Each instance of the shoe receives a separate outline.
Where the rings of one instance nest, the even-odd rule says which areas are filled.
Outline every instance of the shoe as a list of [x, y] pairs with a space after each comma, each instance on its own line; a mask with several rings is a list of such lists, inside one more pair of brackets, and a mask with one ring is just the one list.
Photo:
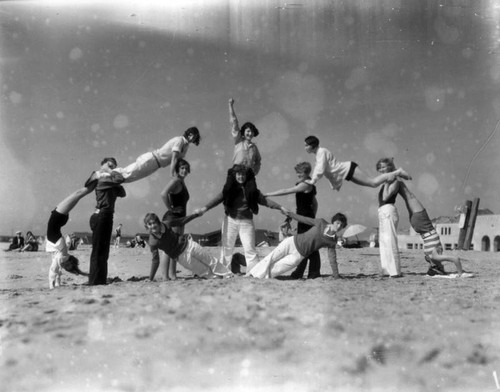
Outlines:
[[442, 269], [436, 266], [430, 266], [427, 272], [427, 276], [444, 275], [446, 275], [446, 272]]
[[315, 279], [321, 277], [321, 274], [319, 273], [311, 273], [308, 275], [308, 279]]
[[290, 275], [290, 279], [295, 280], [303, 279], [302, 278], [302, 276], [295, 273], [293, 273]]

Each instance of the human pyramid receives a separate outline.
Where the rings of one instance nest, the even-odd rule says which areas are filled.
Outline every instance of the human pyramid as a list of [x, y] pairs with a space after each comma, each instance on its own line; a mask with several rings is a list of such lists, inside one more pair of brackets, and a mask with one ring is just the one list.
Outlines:
[[[333, 278], [340, 278], [336, 254], [337, 241], [347, 225], [347, 216], [337, 211], [329, 221], [317, 217], [316, 184], [323, 176], [328, 179], [333, 190], [340, 190], [344, 180], [359, 185], [373, 188], [382, 186], [379, 196], [380, 206], [393, 204], [398, 193], [403, 197], [408, 208], [411, 224], [424, 240], [425, 259], [429, 264], [429, 274], [445, 274], [442, 262], [449, 261], [455, 263], [459, 275], [463, 273], [459, 257], [444, 256], [440, 240], [424, 208], [402, 181], [411, 180], [411, 176], [401, 168], [396, 169], [392, 159], [380, 160], [376, 167], [381, 174], [372, 178], [366, 175], [354, 161], [339, 161], [329, 150], [321, 146], [317, 136], [305, 137], [305, 151], [315, 155], [316, 161], [313, 169], [307, 161], [296, 164], [295, 169], [299, 181], [293, 187], [263, 194], [257, 187], [256, 179], [261, 167], [261, 155], [253, 139], [260, 133], [253, 123], [246, 122], [240, 128], [232, 97], [229, 101], [229, 115], [234, 146], [233, 165], [228, 171], [226, 182], [220, 192], [203, 207], [197, 209], [188, 215], [186, 210], [189, 194], [184, 181], [190, 170], [189, 162], [185, 158], [190, 144], [199, 145], [201, 138], [197, 127], [188, 128], [182, 136], [175, 136], [159, 149], [142, 154], [130, 165], [120, 168], [113, 157], [104, 158], [99, 169], [91, 174], [85, 185], [68, 196], [55, 207], [48, 221], [46, 251], [52, 253], [52, 262], [49, 272], [49, 285], [51, 289], [60, 285], [61, 269], [78, 274], [87, 275], [78, 268], [78, 260], [68, 252], [61, 230], [68, 220], [70, 212], [82, 198], [94, 191], [96, 195], [96, 208], [89, 221], [93, 233], [88, 285], [107, 285], [107, 265], [113, 227], [114, 206], [117, 198], [127, 196], [123, 185], [142, 179], [169, 165], [172, 178], [160, 195], [168, 211], [162, 218], [151, 212], [145, 215], [144, 224], [149, 233], [149, 245], [153, 256], [149, 278], [153, 280], [163, 257], [167, 279], [176, 279], [176, 261], [200, 278], [232, 277], [231, 265], [236, 239], [240, 237], [245, 256], [246, 276], [257, 278], [272, 278], [293, 271], [291, 277], [301, 279], [309, 260], [308, 278], [320, 277], [320, 248], [327, 248]], [[259, 212], [259, 205], [278, 210], [288, 218], [298, 221], [296, 234], [286, 238], [270, 253], [260, 261], [255, 246], [255, 228], [253, 216]], [[184, 225], [222, 203], [225, 212], [221, 233], [222, 239], [220, 257], [216, 258], [184, 232]], [[391, 276], [400, 276], [399, 256], [395, 257], [393, 244], [389, 242], [381, 252], [382, 269]], [[296, 214], [268, 197], [296, 194]], [[395, 236], [394, 224], [387, 229], [390, 238]]]

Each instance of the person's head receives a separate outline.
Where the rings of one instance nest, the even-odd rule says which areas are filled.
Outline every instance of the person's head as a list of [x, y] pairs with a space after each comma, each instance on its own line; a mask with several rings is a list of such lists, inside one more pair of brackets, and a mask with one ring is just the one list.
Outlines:
[[179, 159], [176, 163], [174, 168], [175, 172], [179, 177], [183, 178], [187, 176], [190, 172], [190, 163], [183, 159]]
[[331, 221], [331, 225], [332, 229], [336, 232], [338, 232], [346, 228], [347, 224], [347, 218], [344, 214], [340, 213], [337, 213], [332, 217]]
[[109, 172], [116, 168], [118, 166], [117, 163], [116, 159], [112, 157], [105, 157], [101, 162], [101, 170], [106, 171], [104, 172]]
[[233, 166], [232, 170], [236, 180], [239, 184], [243, 184], [246, 182], [247, 178], [247, 172], [248, 170], [246, 166], [237, 164]]
[[16, 234], [16, 236], [20, 237], [21, 235], [22, 237], [22, 232], [21, 231], [17, 231]]
[[184, 136], [188, 141], [189, 142], [194, 144], [197, 146], [198, 146], [201, 140], [201, 137], [199, 131], [196, 127], [190, 127], [184, 132]]
[[312, 135], [305, 138], [305, 148], [306, 152], [311, 153], [316, 151], [319, 146], [319, 140], [316, 136], [312, 136]]
[[138, 232], [135, 236], [136, 240], [142, 240], [142, 238], [140, 234]]
[[396, 170], [394, 163], [394, 158], [389, 158], [385, 157], [387, 158], [380, 158], [376, 165], [376, 170], [381, 173], [388, 173], [392, 172]]
[[302, 181], [306, 179], [310, 178], [310, 174], [312, 170], [311, 164], [308, 162], [299, 162], [294, 168], [299, 179], [300, 180]]
[[158, 216], [154, 213], [147, 213], [144, 218], [144, 224], [146, 229], [151, 233], [156, 233], [160, 232], [161, 222]]
[[27, 234], [28, 238], [30, 236], [33, 236], [32, 232], [30, 231], [28, 231]]
[[258, 130], [254, 124], [250, 122], [247, 122], [242, 125], [240, 129], [240, 133], [243, 139], [250, 140], [254, 137], [256, 137], [260, 134]]

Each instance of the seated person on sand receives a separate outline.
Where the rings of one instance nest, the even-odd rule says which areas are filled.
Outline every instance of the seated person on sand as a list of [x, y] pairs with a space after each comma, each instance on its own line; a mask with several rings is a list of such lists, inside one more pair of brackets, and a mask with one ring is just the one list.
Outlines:
[[33, 235], [32, 231], [28, 231], [26, 237], [25, 246], [19, 249], [20, 252], [31, 251], [35, 252], [38, 251], [39, 246], [37, 237]]
[[77, 237], [75, 233], [71, 233], [66, 236], [66, 243], [69, 251], [70, 250], [77, 250], [81, 242], [81, 238]]
[[167, 221], [161, 222], [158, 216], [153, 213], [148, 213], [144, 218], [144, 224], [150, 235], [148, 240], [152, 255], [152, 261], [149, 279], [153, 280], [159, 265], [159, 254], [158, 249], [164, 251], [169, 257], [177, 259], [177, 262], [197, 276], [201, 278], [206, 278], [223, 277], [231, 275], [231, 272], [204, 248], [194, 241], [189, 234], [179, 234], [174, 232], [171, 228], [177, 226], [182, 226], [201, 215], [197, 214], [189, 215], [183, 218], [174, 218]]
[[23, 248], [24, 246], [24, 238], [21, 231], [18, 231], [14, 234], [17, 234], [11, 240], [8, 249], [5, 249], [5, 251], [10, 251], [18, 249], [18, 250]]
[[133, 248], [138, 247], [140, 247], [145, 248], [146, 244], [146, 243], [138, 233], [134, 236], [136, 237], [130, 241], [127, 242], [127, 247]]
[[190, 142], [198, 146], [201, 139], [198, 129], [194, 126], [185, 131], [183, 136], [178, 136], [171, 139], [160, 148], [152, 152], [145, 153], [139, 156], [135, 162], [123, 168], [115, 168], [109, 173], [97, 172], [97, 178], [110, 177], [113, 182], [119, 183], [123, 182], [128, 183], [135, 182], [152, 174], [160, 168], [171, 166], [171, 177], [175, 176], [174, 170], [177, 160], [184, 158], [188, 150]]
[[386, 182], [392, 182], [398, 177], [409, 180], [411, 180], [411, 176], [401, 168], [389, 173], [381, 174], [374, 178], [369, 178], [355, 162], [348, 161], [342, 162], [338, 161], [332, 153], [327, 149], [319, 146], [319, 139], [314, 136], [308, 136], [305, 140], [305, 149], [307, 153], [313, 153], [316, 157], [316, 162], [310, 179], [304, 182], [313, 185], [324, 175], [329, 181], [333, 190], [339, 191], [342, 185], [344, 180], [353, 182], [358, 185], [375, 188]]
[[68, 221], [70, 212], [82, 198], [91, 193], [97, 185], [97, 181], [94, 175], [86, 182], [86, 186], [74, 192], [60, 202], [52, 212], [48, 222], [46, 242], [46, 252], [52, 252], [52, 263], [49, 270], [49, 288], [52, 289], [61, 285], [61, 268], [71, 273], [78, 275], [88, 276], [88, 274], [82, 272], [78, 267], [79, 263], [78, 259], [68, 253], [68, 248], [66, 242], [61, 233], [61, 229]]
[[399, 192], [405, 201], [409, 214], [410, 224], [417, 233], [421, 235], [424, 245], [425, 260], [430, 264], [427, 274], [429, 276], [444, 275], [448, 275], [444, 269], [442, 262], [450, 262], [454, 263], [457, 270], [458, 277], [472, 277], [473, 275], [463, 271], [459, 256], [444, 255], [440, 238], [432, 224], [426, 210], [420, 202], [401, 180], [399, 187]]
[[336, 252], [336, 247], [339, 233], [347, 226], [347, 219], [345, 215], [338, 213], [333, 216], [330, 225], [326, 220], [319, 218], [311, 218], [299, 215], [292, 212], [287, 212], [287, 215], [296, 220], [312, 226], [308, 231], [287, 238], [277, 245], [275, 249], [250, 270], [249, 275], [259, 279], [267, 278], [271, 278], [285, 274], [293, 269], [306, 257], [314, 251], [318, 251], [324, 247], [328, 248], [328, 255], [334, 278], [340, 278], [337, 261]]

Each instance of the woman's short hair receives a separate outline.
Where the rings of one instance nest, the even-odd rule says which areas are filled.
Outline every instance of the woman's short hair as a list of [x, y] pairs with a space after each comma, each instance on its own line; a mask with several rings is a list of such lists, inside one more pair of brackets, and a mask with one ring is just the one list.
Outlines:
[[147, 213], [144, 218], [144, 225], [147, 230], [147, 224], [151, 221], [160, 224], [161, 222], [158, 216], [154, 213], [150, 212], [151, 213]]
[[342, 224], [342, 228], [345, 228], [347, 225], [347, 218], [344, 214], [340, 213], [337, 213], [332, 217], [331, 222], [332, 223], [334, 223], [336, 221], [340, 221]]
[[105, 157], [101, 162], [101, 166], [108, 162], [109, 162], [113, 163], [116, 168], [118, 165], [116, 159], [113, 157]]
[[196, 127], [190, 127], [184, 132], [184, 136], [187, 140], [190, 135], [193, 135], [194, 137], [192, 143], [198, 146], [201, 140], [201, 137], [199, 131]]
[[241, 126], [240, 130], [240, 134], [243, 136], [247, 128], [251, 130], [253, 134], [254, 137], [256, 137], [259, 135], [259, 131], [258, 130], [254, 124], [250, 122], [246, 122]]
[[319, 140], [316, 136], [312, 136], [312, 135], [305, 138], [305, 143], [310, 146], [314, 148], [317, 148], [319, 145]]
[[174, 169], [176, 174], [177, 173], [178, 175], [181, 166], [186, 166], [187, 168], [188, 173], [190, 173], [190, 166], [189, 162], [184, 159], [180, 158], [182, 159], [177, 160]]
[[376, 170], [379, 171], [382, 165], [383, 164], [385, 164], [389, 169], [393, 169], [391, 171], [395, 171], [394, 158], [389, 158], [385, 157], [387, 158], [381, 158], [376, 164]]
[[299, 173], [303, 173], [309, 176], [312, 170], [311, 164], [308, 162], [301, 162], [294, 166], [295, 171]]

